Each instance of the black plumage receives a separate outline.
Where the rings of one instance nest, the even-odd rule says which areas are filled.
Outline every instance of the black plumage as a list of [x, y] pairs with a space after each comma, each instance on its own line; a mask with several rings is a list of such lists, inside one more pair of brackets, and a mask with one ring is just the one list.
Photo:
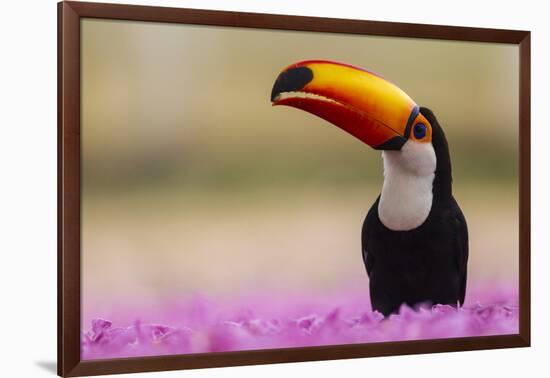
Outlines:
[[432, 144], [435, 151], [437, 161], [433, 189], [433, 200], [431, 210], [425, 222], [415, 229], [408, 231], [393, 231], [384, 226], [378, 216], [379, 197], [369, 211], [364, 222], [362, 230], [362, 248], [363, 258], [369, 278], [370, 292], [372, 307], [386, 316], [398, 311], [402, 303], [414, 307], [420, 304], [447, 304], [454, 305], [463, 304], [465, 295], [467, 274], [468, 246], [468, 234], [466, 221], [462, 212], [452, 194], [452, 176], [449, 149], [444, 133], [433, 113], [427, 107], [419, 110], [432, 125]]

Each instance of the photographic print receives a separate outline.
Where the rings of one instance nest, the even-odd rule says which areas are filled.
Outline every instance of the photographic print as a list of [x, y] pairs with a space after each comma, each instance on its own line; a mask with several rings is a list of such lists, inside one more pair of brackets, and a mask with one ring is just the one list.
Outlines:
[[81, 19], [81, 320], [80, 351], [82, 360], [258, 350], [519, 334], [519, 146], [519, 47], [513, 44], [426, 39], [85, 18]]

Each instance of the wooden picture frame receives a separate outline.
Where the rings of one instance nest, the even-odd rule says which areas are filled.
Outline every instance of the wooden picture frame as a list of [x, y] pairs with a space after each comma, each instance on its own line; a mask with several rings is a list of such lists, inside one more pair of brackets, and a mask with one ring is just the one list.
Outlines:
[[[60, 2], [58, 6], [58, 375], [63, 376], [74, 376], [184, 369], [336, 359], [517, 347], [530, 346], [530, 32], [524, 31], [338, 19], [172, 8], [75, 2]], [[513, 44], [519, 46], [520, 71], [519, 120], [519, 291], [520, 295], [519, 334], [462, 338], [313, 347], [147, 357], [89, 361], [82, 361], [80, 357], [81, 327], [80, 321], [81, 311], [80, 205], [81, 197], [80, 90], [80, 24], [82, 18], [94, 18], [235, 27], [417, 38]]]

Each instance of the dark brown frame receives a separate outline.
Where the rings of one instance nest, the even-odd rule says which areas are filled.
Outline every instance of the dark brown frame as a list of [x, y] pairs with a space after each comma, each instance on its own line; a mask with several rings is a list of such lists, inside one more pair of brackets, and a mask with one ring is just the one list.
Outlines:
[[[336, 19], [174, 8], [75, 2], [60, 2], [58, 6], [58, 375], [63, 376], [75, 376], [228, 366], [382, 356], [530, 346], [530, 31], [522, 31]], [[462, 338], [361, 344], [181, 355], [89, 361], [81, 361], [80, 353], [80, 161], [80, 18], [97, 18], [238, 27], [420, 38], [515, 44], [519, 46], [520, 67], [519, 138], [519, 269], [520, 317], [519, 334]]]

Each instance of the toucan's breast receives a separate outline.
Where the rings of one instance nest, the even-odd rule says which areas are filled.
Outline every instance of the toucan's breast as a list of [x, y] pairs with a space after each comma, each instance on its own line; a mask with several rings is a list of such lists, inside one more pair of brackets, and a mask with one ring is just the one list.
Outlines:
[[431, 143], [419, 143], [409, 139], [403, 146], [400, 151], [386, 151], [382, 153], [384, 164], [384, 181], [379, 202], [378, 211], [381, 222], [389, 229], [397, 231], [405, 231], [417, 228], [426, 220], [431, 210], [433, 197], [433, 184], [437, 162], [435, 153]]

